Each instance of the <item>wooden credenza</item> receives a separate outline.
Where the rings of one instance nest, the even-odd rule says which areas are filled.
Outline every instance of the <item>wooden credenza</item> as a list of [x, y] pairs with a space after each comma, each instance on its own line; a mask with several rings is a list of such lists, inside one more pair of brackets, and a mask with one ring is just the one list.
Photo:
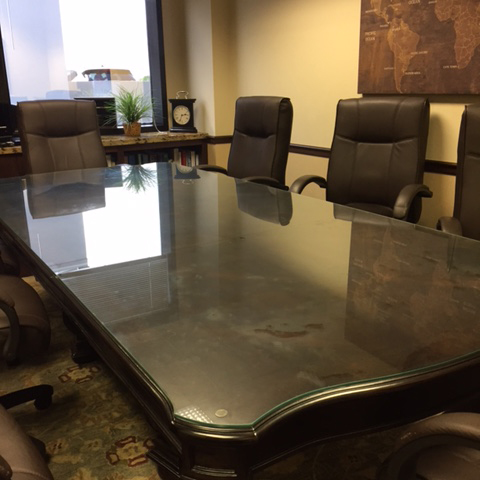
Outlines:
[[[140, 137], [129, 137], [122, 135], [114, 135], [102, 136], [102, 142], [110, 164], [129, 163], [143, 163], [151, 161], [177, 161], [191, 165], [208, 163], [208, 150], [207, 145], [208, 133], [189, 133], [149, 132], [142, 133]], [[0, 178], [26, 175], [26, 165], [22, 156], [21, 146], [0, 147]]]

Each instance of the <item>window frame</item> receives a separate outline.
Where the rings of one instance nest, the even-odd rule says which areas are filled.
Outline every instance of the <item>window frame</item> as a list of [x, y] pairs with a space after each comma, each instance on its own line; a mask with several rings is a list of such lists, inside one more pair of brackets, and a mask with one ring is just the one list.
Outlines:
[[[168, 131], [168, 112], [166, 88], [165, 55], [164, 50], [162, 0], [145, 0], [148, 50], [150, 74], [150, 84], [153, 103], [153, 125], [142, 125], [142, 131]], [[10, 102], [10, 93], [3, 44], [3, 39], [0, 26], [0, 123], [6, 126], [5, 132], [0, 131], [0, 136], [17, 136], [16, 125], [16, 113]], [[108, 133], [118, 134], [122, 132], [122, 128], [109, 128]]]

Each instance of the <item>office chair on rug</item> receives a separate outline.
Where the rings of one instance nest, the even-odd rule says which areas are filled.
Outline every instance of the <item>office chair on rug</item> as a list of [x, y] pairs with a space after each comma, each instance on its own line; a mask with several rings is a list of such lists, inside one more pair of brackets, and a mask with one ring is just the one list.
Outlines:
[[39, 440], [28, 436], [7, 410], [9, 408], [33, 400], [37, 409], [47, 408], [50, 404], [54, 388], [48, 385], [40, 385], [8, 394], [0, 397], [0, 480], [54, 480], [46, 463], [45, 445]]
[[457, 153], [457, 167], [453, 217], [441, 217], [438, 221], [437, 228], [448, 233], [465, 236], [480, 241], [480, 201], [478, 193], [478, 187], [480, 180], [480, 104], [465, 106], [461, 121]]
[[[0, 274], [0, 358], [4, 358], [8, 365], [16, 364], [23, 357], [44, 353], [50, 344], [50, 325], [48, 316], [40, 298], [34, 289], [18, 276]], [[33, 400], [36, 409], [44, 409], [51, 405], [53, 389], [50, 385], [43, 384], [26, 388], [0, 396], [0, 480], [28, 480], [34, 478], [42, 480], [51, 480], [52, 478], [44, 459], [45, 447], [39, 440], [28, 437], [9, 413], [7, 409]]]
[[266, 96], [239, 97], [236, 102], [234, 129], [228, 160], [227, 169], [213, 165], [204, 165], [197, 167], [202, 170], [214, 171], [234, 177], [269, 185], [277, 188], [288, 189], [285, 185], [285, 174], [289, 149], [293, 119], [293, 107], [289, 98]]
[[423, 182], [424, 166], [429, 125], [429, 103], [427, 99], [414, 97], [365, 97], [338, 101], [336, 121], [327, 174], [327, 178], [311, 175], [305, 175], [297, 179], [290, 187], [290, 192], [301, 193], [307, 185], [313, 183], [326, 190], [326, 200], [331, 202], [382, 215], [416, 223], [421, 216], [421, 197], [431, 197], [432, 193]]
[[2, 245], [0, 261], [0, 359], [4, 359], [8, 365], [15, 365], [24, 357], [43, 353], [48, 349], [51, 333], [49, 317], [41, 299], [33, 287], [19, 277], [19, 264], [17, 259], [1, 241]]
[[27, 173], [44, 173], [57, 171], [101, 167], [107, 167], [106, 155], [101, 140], [95, 102], [90, 100], [41, 100], [20, 102], [17, 106], [18, 127], [21, 143], [23, 156], [27, 164]]
[[480, 476], [480, 414], [474, 413], [447, 413], [432, 417], [410, 425], [400, 437], [394, 450], [382, 465], [377, 476], [377, 480], [478, 480]]
[[49, 318], [43, 303], [34, 288], [18, 277], [11, 275], [0, 275], [0, 358], [4, 359], [8, 365], [13, 365], [19, 362], [24, 357], [37, 355], [45, 353], [49, 346], [51, 332]]

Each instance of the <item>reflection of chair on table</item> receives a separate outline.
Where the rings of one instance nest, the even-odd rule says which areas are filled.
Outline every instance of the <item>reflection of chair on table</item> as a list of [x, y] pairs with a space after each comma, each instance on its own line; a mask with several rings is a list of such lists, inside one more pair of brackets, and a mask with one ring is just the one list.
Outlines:
[[236, 179], [237, 200], [239, 209], [244, 212], [262, 220], [281, 225], [288, 225], [292, 217], [293, 209], [291, 195], [290, 193], [279, 189], [266, 186], [260, 186], [248, 181]]
[[[41, 175], [27, 176], [27, 188], [28, 206], [33, 219], [39, 221], [53, 217], [78, 214], [95, 209], [105, 207], [105, 188], [104, 171], [85, 169], [72, 172], [53, 172]], [[75, 360], [82, 358], [86, 361], [96, 357], [85, 343], [80, 331], [68, 316], [64, 314], [64, 321], [67, 326], [77, 338], [73, 353]], [[48, 248], [53, 249], [58, 242], [69, 241], [68, 237], [51, 240], [49, 236], [49, 230], [44, 228], [39, 236], [39, 241], [43, 241]], [[72, 225], [83, 229], [83, 219], [72, 218]], [[80, 248], [82, 252], [85, 246], [81, 244]], [[67, 177], [69, 183], [65, 183]]]
[[[73, 214], [105, 207], [105, 189], [103, 173], [87, 169], [74, 172], [54, 172], [38, 176], [27, 176], [27, 184], [28, 204], [30, 212], [35, 219]], [[65, 185], [65, 176], [68, 176], [69, 183]]]

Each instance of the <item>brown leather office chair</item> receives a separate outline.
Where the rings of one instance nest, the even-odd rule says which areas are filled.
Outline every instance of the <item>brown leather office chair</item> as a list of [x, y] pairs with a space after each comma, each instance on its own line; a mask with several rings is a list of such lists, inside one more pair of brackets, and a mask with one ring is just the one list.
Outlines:
[[480, 240], [480, 201], [478, 192], [480, 177], [480, 104], [466, 105], [461, 120], [457, 154], [457, 167], [455, 191], [453, 217], [441, 217], [438, 222], [437, 227], [446, 232]]
[[426, 419], [411, 425], [406, 429], [399, 439], [393, 453], [386, 459], [378, 473], [377, 480], [478, 480], [480, 476], [480, 414], [459, 412], [444, 414]]
[[22, 153], [27, 165], [27, 173], [40, 173], [107, 166], [105, 153], [101, 140], [97, 117], [95, 102], [90, 100], [43, 100], [39, 101], [31, 101], [19, 102], [17, 106], [18, 126], [22, 149]]
[[281, 97], [269, 96], [238, 97], [236, 104], [234, 130], [228, 161], [227, 169], [212, 165], [201, 165], [200, 169], [220, 172], [236, 178], [241, 178], [285, 189], [285, 174], [289, 149], [293, 119], [293, 107], [290, 99]]
[[310, 182], [326, 189], [326, 199], [334, 203], [348, 206], [399, 219], [417, 222], [421, 213], [421, 197], [431, 197], [432, 193], [423, 183], [424, 166], [429, 125], [429, 101], [423, 97], [368, 97], [342, 100], [338, 102], [335, 128], [327, 174], [327, 179], [318, 176], [306, 175], [296, 179], [289, 190], [300, 194]]
[[43, 303], [34, 289], [19, 277], [8, 275], [0, 275], [0, 355], [9, 365], [16, 364], [21, 358], [44, 353], [49, 348], [51, 330], [49, 319]]
[[35, 406], [39, 409], [47, 408], [50, 404], [53, 392], [53, 388], [49, 385], [39, 385], [18, 391], [10, 393], [0, 397], [0, 480], [54, 480], [46, 462], [45, 445], [39, 440], [28, 436], [7, 410], [9, 408], [34, 399]]

